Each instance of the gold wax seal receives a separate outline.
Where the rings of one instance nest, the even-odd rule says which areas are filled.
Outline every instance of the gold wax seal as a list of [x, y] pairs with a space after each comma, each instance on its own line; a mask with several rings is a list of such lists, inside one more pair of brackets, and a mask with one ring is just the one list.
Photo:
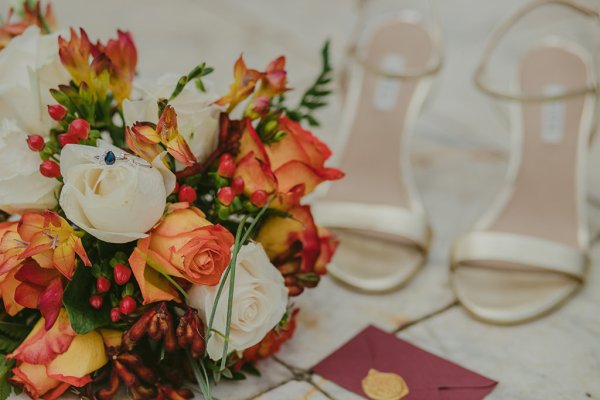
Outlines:
[[367, 376], [362, 381], [362, 388], [366, 395], [372, 400], [401, 400], [409, 394], [409, 390], [407, 385], [403, 378], [398, 374], [386, 372], [382, 372], [374, 369], [370, 369]]

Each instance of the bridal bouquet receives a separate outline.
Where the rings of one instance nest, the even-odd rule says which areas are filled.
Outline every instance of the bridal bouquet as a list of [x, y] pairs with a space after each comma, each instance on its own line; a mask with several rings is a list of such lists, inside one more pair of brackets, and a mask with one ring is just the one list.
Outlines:
[[317, 284], [338, 243], [331, 233], [315, 224], [309, 207], [301, 200], [323, 182], [342, 178], [341, 171], [323, 166], [331, 154], [329, 148], [300, 124], [317, 125], [313, 112], [325, 104], [331, 73], [326, 45], [321, 74], [295, 107], [289, 106], [284, 95], [288, 90], [284, 56], [276, 59], [263, 70], [249, 69], [240, 56], [234, 67], [234, 80], [225, 96], [215, 95], [206, 77], [213, 69], [202, 63], [183, 76], [167, 75], [153, 82], [136, 79], [137, 50], [130, 34], [121, 31], [104, 43], [91, 41], [84, 30], [54, 33], [52, 10], [27, 1], [21, 9], [0, 21], [0, 222], [0, 293], [3, 305], [0, 317], [0, 400], [22, 390], [32, 398], [56, 399], [69, 390], [82, 397], [108, 400], [125, 392], [134, 399], [183, 399], [195, 397], [191, 389], [198, 387], [205, 398], [211, 398], [211, 384], [225, 379], [236, 380], [257, 372], [252, 362], [272, 355], [293, 335], [296, 312], [291, 299]]

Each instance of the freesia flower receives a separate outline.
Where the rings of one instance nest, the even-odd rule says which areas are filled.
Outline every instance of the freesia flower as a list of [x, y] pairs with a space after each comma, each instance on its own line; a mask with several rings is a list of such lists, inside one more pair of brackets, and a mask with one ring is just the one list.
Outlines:
[[91, 43], [85, 31], [81, 28], [79, 35], [71, 28], [69, 41], [59, 36], [60, 59], [77, 84], [85, 83], [99, 99], [104, 99], [109, 88], [119, 104], [125, 99], [129, 97], [137, 63], [137, 51], [130, 33], [118, 31], [118, 38], [109, 40], [106, 45], [99, 42], [95, 45]]
[[43, 318], [39, 320], [27, 337], [14, 352], [6, 356], [7, 359], [17, 360], [17, 366], [13, 370], [14, 376], [10, 378], [11, 382], [22, 387], [30, 397], [35, 398], [56, 399], [71, 386], [81, 387], [91, 382], [90, 374], [99, 369], [108, 362], [102, 337], [99, 333], [93, 331], [83, 335], [78, 335], [73, 331], [66, 311], [62, 308], [56, 323], [49, 329], [45, 329]]
[[[200, 91], [194, 84], [188, 84], [178, 96], [168, 103], [176, 110], [177, 116], [178, 130], [188, 144], [191, 151], [198, 161], [203, 162], [217, 147], [219, 107], [212, 104], [216, 96], [207, 84], [207, 92]], [[126, 125], [130, 127], [135, 125], [142, 127], [150, 123], [154, 124], [158, 123], [158, 99], [168, 99], [176, 86], [179, 76], [174, 74], [167, 74], [154, 81], [137, 81], [135, 87], [141, 98], [136, 100], [126, 100], [122, 103]], [[147, 122], [144, 124], [135, 124], [140, 121]], [[146, 160], [146, 157], [135, 151], [139, 155]]]
[[[168, 170], [162, 160], [162, 155], [156, 157], [151, 165], [142, 159], [129, 154], [99, 139], [97, 147], [70, 144], [64, 147], [61, 154], [61, 169], [64, 180], [64, 185], [59, 201], [68, 219], [82, 229], [99, 239], [111, 243], [124, 243], [148, 236], [146, 234], [161, 217], [164, 211], [167, 197], [175, 188], [175, 178], [172, 172]], [[108, 163], [103, 160], [110, 153], [114, 159], [112, 163]]]
[[197, 161], [183, 136], [179, 132], [177, 124], [177, 116], [172, 106], [167, 105], [164, 110], [155, 129], [151, 125], [145, 122], [135, 124], [126, 130], [126, 142], [129, 148], [139, 156], [149, 161], [154, 156], [162, 151], [160, 144], [178, 161], [185, 166], [194, 165]]
[[[235, 277], [231, 329], [228, 348], [229, 352], [245, 350], [258, 343], [279, 323], [286, 311], [288, 298], [288, 293], [282, 276], [269, 260], [265, 252], [260, 244], [250, 243], [241, 247], [237, 258], [236, 273]], [[192, 287], [189, 293], [190, 304], [199, 310], [205, 322], [209, 320], [213, 307], [217, 290], [216, 286], [197, 285]], [[223, 334], [226, 330], [227, 320], [227, 296], [222, 295], [217, 305], [213, 329]], [[207, 342], [207, 352], [210, 358], [214, 360], [221, 359], [224, 347], [224, 338], [218, 334], [213, 334]], [[225, 287], [229, 286], [230, 274], [225, 283]]]
[[218, 283], [230, 260], [230, 248], [234, 243], [234, 239], [230, 232], [220, 225], [212, 225], [200, 210], [185, 203], [179, 203], [171, 206], [167, 213], [159, 224], [151, 231], [149, 237], [140, 240], [129, 260], [132, 270], [140, 286], [145, 304], [160, 300], [170, 300], [178, 297], [175, 291], [162, 279], [156, 279], [158, 270], [175, 277], [184, 279], [194, 284], [212, 286]]
[[[54, 208], [56, 204], [56, 197], [60, 184], [59, 180], [47, 178], [41, 175], [39, 168], [41, 161], [38, 153], [31, 151], [27, 145], [27, 133], [13, 121], [8, 119], [0, 119], [0, 209], [8, 213], [23, 213], [33, 211], [41, 211]], [[2, 86], [0, 83], [0, 104], [2, 101], [1, 96]], [[0, 70], [3, 68], [0, 63]], [[1, 104], [0, 110], [3, 110]]]
[[53, 29], [56, 25], [54, 14], [50, 3], [42, 10], [41, 0], [33, 2], [22, 2], [23, 8], [18, 20], [12, 20], [15, 13], [15, 9], [11, 7], [8, 11], [8, 15], [6, 16], [4, 21], [0, 21], [0, 51], [9, 43], [11, 39], [22, 34], [29, 26], [36, 26], [44, 30], [49, 29]]
[[234, 81], [230, 86], [230, 92], [225, 96], [216, 101], [215, 104], [222, 106], [229, 104], [227, 112], [229, 112], [234, 109], [237, 105], [248, 97], [253, 92], [256, 85], [262, 74], [258, 71], [253, 69], [248, 69], [241, 55], [236, 62], [234, 68]]

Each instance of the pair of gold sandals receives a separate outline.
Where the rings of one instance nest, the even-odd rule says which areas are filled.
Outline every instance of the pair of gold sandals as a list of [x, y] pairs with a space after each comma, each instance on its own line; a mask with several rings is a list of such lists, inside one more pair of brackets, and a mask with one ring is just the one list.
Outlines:
[[[591, 22], [594, 29], [600, 18], [597, 11], [569, 0], [539, 0], [531, 2], [498, 27], [491, 36], [474, 76], [476, 85], [480, 90], [507, 105], [510, 116], [511, 133], [509, 165], [505, 187], [470, 232], [455, 240], [450, 257], [450, 283], [460, 303], [477, 319], [496, 324], [514, 324], [534, 319], [555, 309], [576, 293], [586, 279], [590, 238], [586, 213], [586, 163], [591, 137], [596, 127], [599, 107], [597, 54], [586, 49], [579, 39], [563, 37], [566, 30], [544, 32], [543, 22], [534, 33], [504, 47], [509, 54], [519, 53], [508, 84], [494, 85], [491, 63], [504, 40], [518, 24], [533, 25], [525, 19], [543, 9], [552, 8], [554, 12]], [[361, 27], [361, 38], [351, 52], [351, 62], [345, 78], [345, 114], [342, 124], [342, 150], [339, 165], [347, 174], [347, 179], [331, 185], [314, 206], [316, 220], [340, 233], [343, 239], [338, 254], [329, 269], [330, 274], [342, 282], [364, 291], [383, 292], [400, 287], [409, 281], [425, 263], [432, 238], [432, 232], [426, 211], [417, 193], [409, 159], [412, 129], [436, 75], [442, 66], [441, 36], [435, 23], [429, 24], [416, 10], [403, 10], [393, 17], [387, 12], [383, 18]], [[597, 31], [591, 38], [600, 38]]]

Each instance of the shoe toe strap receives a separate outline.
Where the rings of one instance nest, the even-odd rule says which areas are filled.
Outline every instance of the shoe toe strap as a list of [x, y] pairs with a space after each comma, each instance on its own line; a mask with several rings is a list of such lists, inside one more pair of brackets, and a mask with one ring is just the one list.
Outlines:
[[526, 267], [527, 269], [558, 273], [570, 276], [582, 282], [588, 263], [588, 257], [580, 249], [561, 243], [519, 234], [484, 231], [470, 233], [462, 237], [455, 242], [452, 254], [452, 269], [479, 262], [489, 262], [510, 265], [518, 265]]
[[431, 237], [431, 230], [425, 214], [394, 206], [332, 201], [321, 201], [311, 207], [316, 220], [322, 225], [331, 228], [366, 231], [387, 235], [396, 236], [406, 240], [425, 251], [429, 248]]

